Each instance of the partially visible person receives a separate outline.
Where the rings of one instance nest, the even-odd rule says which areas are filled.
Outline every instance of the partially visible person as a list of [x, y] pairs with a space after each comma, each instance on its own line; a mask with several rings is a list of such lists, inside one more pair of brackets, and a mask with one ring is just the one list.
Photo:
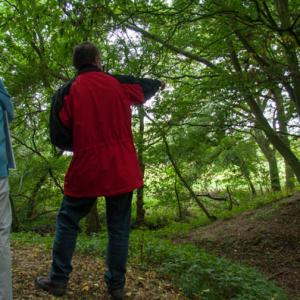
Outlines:
[[9, 165], [9, 138], [8, 133], [9, 131], [7, 119], [10, 123], [13, 119], [13, 106], [10, 97], [5, 88], [1, 80], [0, 81], [0, 300], [13, 300], [12, 291], [11, 259], [10, 246], [10, 231], [12, 219], [11, 209], [9, 197], [8, 169]]
[[142, 104], [156, 93], [159, 89], [164, 87], [164, 83], [158, 80], [121, 75], [112, 76], [102, 71], [99, 51], [93, 44], [86, 42], [75, 47], [73, 54], [73, 63], [77, 71], [76, 78], [66, 83], [62, 88], [58, 90], [53, 99], [50, 121], [50, 134], [52, 143], [62, 149], [73, 151], [73, 157], [65, 178], [64, 187], [64, 196], [57, 220], [57, 226], [53, 248], [52, 266], [48, 277], [37, 277], [36, 282], [37, 287], [55, 295], [65, 295], [70, 273], [72, 269], [71, 261], [75, 249], [80, 220], [88, 214], [98, 196], [105, 196], [106, 204], [106, 218], [108, 234], [108, 243], [106, 260], [108, 269], [104, 277], [108, 288], [108, 292], [113, 299], [123, 299], [130, 227], [132, 195], [133, 191], [143, 185], [143, 179], [133, 141], [131, 126], [131, 105]]

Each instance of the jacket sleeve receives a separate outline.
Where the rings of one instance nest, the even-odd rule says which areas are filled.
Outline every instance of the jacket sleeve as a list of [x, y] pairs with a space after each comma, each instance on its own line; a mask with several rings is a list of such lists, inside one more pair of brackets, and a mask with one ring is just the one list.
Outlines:
[[0, 105], [1, 105], [3, 109], [7, 111], [8, 118], [10, 122], [13, 120], [14, 114], [13, 109], [13, 105], [11, 101], [10, 97], [3, 84], [1, 80], [0, 81]]
[[127, 94], [132, 104], [142, 104], [153, 96], [155, 95], [161, 85], [160, 81], [156, 79], [142, 78], [138, 78], [128, 75], [110, 75], [112, 76], [119, 81]]

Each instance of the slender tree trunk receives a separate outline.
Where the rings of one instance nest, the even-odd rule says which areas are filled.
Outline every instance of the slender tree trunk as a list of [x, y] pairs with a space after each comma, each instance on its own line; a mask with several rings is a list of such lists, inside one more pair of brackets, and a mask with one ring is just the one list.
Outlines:
[[235, 164], [240, 168], [241, 174], [246, 180], [248, 184], [252, 195], [255, 196], [257, 194], [253, 183], [252, 182], [249, 169], [245, 161], [241, 158], [237, 156], [236, 159]]
[[177, 181], [175, 176], [174, 187], [174, 189], [176, 197], [178, 208], [178, 215], [180, 220], [183, 220], [182, 206], [181, 203], [178, 190], [177, 185]]
[[[144, 122], [145, 114], [144, 109], [142, 106], [138, 107], [139, 127], [139, 132], [137, 144], [137, 150], [138, 158], [143, 178], [144, 176], [145, 169], [144, 156]], [[136, 226], [140, 226], [144, 224], [145, 222], [144, 198], [144, 188], [143, 186], [137, 190], [136, 215]]]
[[[284, 110], [283, 102], [283, 98], [281, 92], [281, 90], [277, 87], [275, 87], [272, 91], [274, 95], [276, 105], [278, 113], [278, 120], [280, 132], [282, 133], [280, 136], [283, 142], [289, 147], [290, 147], [290, 142], [287, 136], [288, 131], [287, 126], [288, 119]], [[288, 190], [293, 190], [294, 188], [294, 173], [292, 169], [288, 163], [286, 159], [284, 160], [285, 166], [285, 185]]]
[[285, 162], [285, 179], [286, 177], [285, 185], [288, 190], [294, 190], [295, 186], [294, 181], [295, 176], [293, 175], [295, 175], [292, 169], [286, 161]]
[[172, 155], [167, 141], [165, 136], [163, 134], [162, 138], [165, 145], [166, 150], [166, 154], [167, 154], [170, 161], [173, 167], [175, 172], [182, 183], [189, 192], [191, 196], [209, 219], [213, 221], [217, 219], [215, 216], [211, 215], [199, 199], [191, 187], [185, 179], [181, 173], [181, 172]]
[[195, 201], [200, 208], [202, 209], [205, 214], [211, 221], [215, 221], [217, 218], [213, 215], [211, 215], [199, 199], [198, 197], [183, 176], [174, 159], [172, 155], [164, 132], [156, 123], [150, 116], [147, 116], [149, 120], [150, 120], [154, 123], [153, 124], [157, 126], [157, 128], [161, 134], [162, 139], [164, 143], [166, 151], [166, 153], [171, 163], [176, 174], [182, 183], [184, 187], [188, 190], [191, 196]]
[[252, 196], [256, 196], [257, 192], [256, 194], [256, 190], [251, 180], [249, 180], [249, 185], [251, 192]]
[[145, 217], [144, 200], [144, 188], [143, 186], [137, 190], [137, 194], [136, 195], [137, 199], [136, 206], [136, 226], [142, 226], [145, 222]]
[[267, 158], [269, 166], [269, 172], [270, 176], [271, 188], [273, 191], [280, 191], [281, 189], [280, 181], [279, 176], [277, 161], [274, 151], [271, 151], [271, 153], [269, 157]]
[[12, 216], [12, 231], [16, 232], [17, 231], [19, 230], [20, 224], [20, 223], [17, 216], [16, 212], [13, 197], [12, 199], [11, 194], [9, 197], [11, 206]]
[[99, 233], [101, 228], [100, 223], [97, 206], [97, 199], [94, 203], [94, 204], [90, 211], [86, 217], [86, 221], [87, 225], [86, 232], [89, 236], [90, 235], [93, 233]]
[[228, 185], [226, 188], [228, 196], [229, 201], [229, 205], [228, 209], [231, 211], [233, 207], [233, 202], [231, 194], [229, 187]]
[[46, 173], [40, 177], [33, 190], [30, 196], [27, 208], [27, 218], [31, 218], [34, 216], [36, 203], [36, 197], [39, 191], [42, 187], [46, 181], [48, 177], [48, 172]]
[[264, 137], [263, 133], [257, 131], [254, 133], [254, 137], [258, 145], [266, 158], [268, 162], [269, 168], [269, 174], [270, 178], [271, 188], [274, 191], [280, 191], [281, 189], [279, 175], [277, 161], [274, 149], [271, 148], [270, 145], [269, 141]]

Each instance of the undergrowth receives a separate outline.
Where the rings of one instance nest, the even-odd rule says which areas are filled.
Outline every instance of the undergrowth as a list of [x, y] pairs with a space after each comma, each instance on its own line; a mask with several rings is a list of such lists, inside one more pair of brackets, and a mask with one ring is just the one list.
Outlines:
[[[199, 217], [191, 219], [187, 222], [170, 222], [168, 226], [155, 231], [147, 229], [141, 230], [133, 230], [131, 236], [129, 256], [129, 263], [146, 269], [155, 267], [156, 271], [169, 276], [176, 286], [182, 289], [185, 295], [190, 298], [199, 297], [204, 300], [250, 300], [254, 299], [265, 300], [284, 300], [288, 298], [284, 291], [265, 279], [261, 274], [252, 268], [230, 262], [229, 260], [211, 255], [191, 244], [177, 245], [172, 244], [169, 240], [178, 235], [184, 235], [198, 226], [210, 223], [203, 215], [199, 215]], [[244, 211], [254, 209], [275, 201], [285, 196], [285, 193], [278, 193], [257, 197], [252, 199], [240, 201], [240, 205], [235, 207], [230, 211], [218, 208], [213, 212], [220, 219], [224, 219], [232, 217]], [[77, 244], [77, 251], [91, 255], [96, 255], [105, 258], [107, 234], [102, 232], [100, 235], [88, 236], [80, 233]], [[53, 238], [52, 234], [47, 234], [43, 236], [35, 233], [26, 232], [12, 233], [12, 241], [15, 246], [26, 244], [35, 244], [43, 247], [46, 251], [50, 251], [52, 246]]]
[[[169, 241], [162, 239], [155, 238], [152, 231], [139, 231], [137, 230], [132, 233], [131, 237], [129, 257], [129, 264], [137, 266], [143, 269], [153, 268], [157, 271], [171, 278], [174, 284], [181, 289], [187, 297], [192, 299], [197, 296], [204, 300], [220, 300], [224, 299], [237, 300], [249, 300], [253, 299], [267, 300], [274, 299], [283, 300], [288, 299], [284, 292], [273, 284], [269, 282], [260, 274], [254, 269], [233, 263], [225, 259], [210, 255], [196, 247], [188, 244], [182, 245], [174, 245]], [[92, 236], [80, 235], [77, 244], [77, 251], [90, 255], [105, 257], [106, 247], [106, 235], [96, 236]], [[16, 246], [22, 244], [35, 244], [41, 246], [47, 251], [51, 251], [53, 236], [40, 236], [36, 234], [21, 233], [17, 233], [12, 235], [13, 244]]]

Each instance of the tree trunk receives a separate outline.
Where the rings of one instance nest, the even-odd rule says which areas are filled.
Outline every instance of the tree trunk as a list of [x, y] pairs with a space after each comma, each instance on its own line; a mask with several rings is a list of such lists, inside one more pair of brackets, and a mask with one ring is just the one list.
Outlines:
[[90, 235], [93, 233], [99, 233], [101, 228], [100, 223], [97, 207], [97, 200], [96, 200], [89, 213], [86, 217], [86, 221], [87, 225], [86, 232], [89, 236]]
[[256, 196], [256, 194], [257, 194], [254, 186], [251, 180], [249, 179], [248, 183], [249, 181], [249, 185], [252, 196]]
[[287, 190], [294, 190], [295, 186], [294, 181], [294, 173], [292, 169], [286, 161], [285, 162], [285, 179], [286, 177], [285, 185]]
[[236, 158], [234, 162], [235, 165], [238, 166], [241, 172], [241, 174], [246, 180], [248, 184], [252, 195], [255, 196], [257, 194], [253, 183], [252, 182], [250, 175], [250, 172], [248, 167], [246, 163], [241, 157], [237, 156], [234, 158]]
[[166, 150], [166, 154], [168, 155], [169, 160], [170, 160], [176, 174], [181, 181], [182, 183], [189, 192], [191, 196], [195, 201], [200, 208], [202, 209], [205, 214], [211, 221], [215, 221], [217, 218], [209, 213], [208, 211], [199, 199], [191, 187], [182, 175], [180, 170], [177, 165], [170, 151], [168, 143], [165, 136], [163, 134], [162, 138], [165, 145]]
[[40, 190], [47, 179], [48, 175], [48, 172], [46, 173], [40, 177], [33, 190], [29, 198], [29, 200], [27, 208], [27, 218], [31, 218], [34, 216], [35, 212], [36, 201], [36, 197], [39, 191]]
[[258, 145], [266, 158], [268, 162], [269, 168], [269, 172], [271, 188], [274, 191], [280, 191], [281, 189], [279, 175], [277, 161], [274, 149], [271, 148], [269, 142], [261, 132], [257, 131], [254, 133], [254, 137]]
[[12, 231], [16, 232], [17, 231], [19, 230], [20, 224], [20, 223], [17, 216], [16, 212], [13, 198], [12, 198], [10, 194], [9, 197], [11, 206], [12, 216]]
[[229, 201], [229, 205], [228, 209], [231, 211], [233, 207], [233, 202], [231, 194], [229, 187], [228, 185], [226, 188], [228, 196]]
[[137, 194], [136, 195], [137, 199], [136, 206], [136, 220], [135, 224], [137, 227], [142, 226], [145, 222], [145, 217], [144, 200], [144, 188], [143, 186], [137, 190]]
[[[277, 115], [278, 119], [279, 127], [281, 133], [280, 136], [283, 142], [289, 147], [290, 147], [290, 142], [287, 136], [288, 131], [287, 126], [288, 121], [289, 121], [284, 110], [283, 101], [284, 101], [282, 96], [281, 91], [278, 87], [275, 87], [272, 91], [274, 95], [276, 105], [278, 113]], [[285, 158], [284, 162], [285, 164], [285, 185], [288, 190], [293, 190], [294, 188], [294, 173], [287, 161]]]
[[[144, 108], [141, 106], [138, 107], [139, 127], [139, 131], [137, 145], [137, 150], [138, 158], [143, 178], [144, 176], [145, 169], [144, 156], [144, 119], [145, 115]], [[144, 188], [143, 186], [137, 190], [136, 199], [137, 199], [136, 206], [136, 226], [140, 226], [144, 224], [145, 222], [144, 198]]]
[[177, 185], [177, 181], [175, 176], [174, 189], [175, 193], [177, 202], [178, 210], [178, 212], [179, 220], [183, 220], [182, 206], [181, 203], [178, 190]]

